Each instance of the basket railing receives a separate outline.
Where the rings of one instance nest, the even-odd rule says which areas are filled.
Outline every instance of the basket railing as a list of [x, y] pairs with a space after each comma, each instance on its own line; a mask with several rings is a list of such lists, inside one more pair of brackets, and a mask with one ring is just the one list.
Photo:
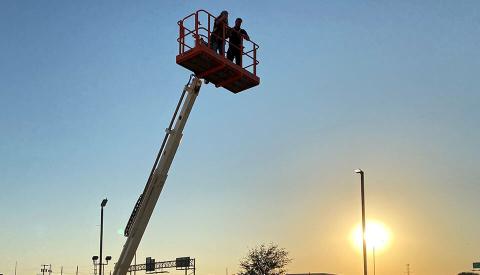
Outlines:
[[226, 46], [234, 48], [241, 53], [241, 62], [239, 65], [243, 68], [256, 76], [257, 70], [257, 66], [259, 62], [257, 59], [257, 51], [259, 47], [254, 41], [245, 39], [241, 35], [241, 43], [239, 46], [229, 42], [228, 35], [229, 33], [236, 30], [224, 25], [224, 29], [221, 37], [214, 33], [212, 33], [215, 20], [216, 17], [204, 10], [199, 10], [188, 15], [179, 21], [178, 20], [179, 30], [179, 36], [177, 40], [179, 47], [178, 54], [181, 55], [197, 47], [207, 47], [213, 51], [212, 46], [212, 40], [215, 39], [220, 42], [220, 46], [222, 47], [221, 55], [226, 59]]

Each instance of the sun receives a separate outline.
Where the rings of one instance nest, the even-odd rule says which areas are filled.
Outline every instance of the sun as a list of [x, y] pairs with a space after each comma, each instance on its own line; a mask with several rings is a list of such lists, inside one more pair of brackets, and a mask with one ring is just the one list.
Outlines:
[[[368, 221], [366, 225], [366, 237], [367, 249], [373, 249], [373, 248], [377, 251], [383, 250], [388, 246], [391, 239], [391, 234], [388, 228], [384, 224], [377, 221]], [[363, 245], [362, 230], [361, 224], [358, 224], [354, 229], [351, 234], [351, 238], [356, 248], [362, 250]]]

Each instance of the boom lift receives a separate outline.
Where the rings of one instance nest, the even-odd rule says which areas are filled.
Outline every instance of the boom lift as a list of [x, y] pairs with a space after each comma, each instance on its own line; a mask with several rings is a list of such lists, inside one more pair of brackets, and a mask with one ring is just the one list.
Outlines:
[[[125, 229], [124, 234], [127, 238], [114, 269], [113, 275], [126, 275], [135, 253], [139, 245], [168, 175], [169, 170], [183, 135], [183, 130], [199, 92], [202, 84], [201, 78], [208, 80], [218, 87], [223, 87], [237, 93], [259, 84], [260, 79], [256, 76], [256, 67], [258, 63], [256, 59], [257, 44], [252, 41], [248, 41], [250, 47], [242, 47], [243, 60], [249, 60], [245, 66], [240, 66], [213, 51], [210, 47], [212, 37], [211, 33], [215, 17], [203, 9], [191, 14], [178, 22], [180, 33], [178, 40], [179, 46], [179, 53], [177, 57], [177, 63], [193, 71], [196, 75], [191, 75], [187, 84], [184, 88], [166, 133], [159, 152], [152, 168], [144, 190], [137, 201]], [[229, 42], [223, 38], [225, 43]]]

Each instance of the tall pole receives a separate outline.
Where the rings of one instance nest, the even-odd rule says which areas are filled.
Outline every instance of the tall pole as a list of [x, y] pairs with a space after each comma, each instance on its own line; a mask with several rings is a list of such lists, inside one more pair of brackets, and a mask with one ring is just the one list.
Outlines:
[[78, 264], [76, 267], [76, 275], [78, 275]]
[[16, 260], [15, 267], [15, 275], [16, 275], [17, 271], [17, 262]]
[[99, 275], [102, 275], [102, 258], [103, 260], [102, 253], [103, 235], [103, 205], [101, 208], [101, 219], [100, 242], [100, 258]]
[[361, 194], [362, 214], [362, 226], [363, 246], [363, 253], [364, 271], [364, 275], [367, 275], [367, 260], [366, 239], [366, 232], [365, 211], [365, 206], [364, 185], [364, 173], [361, 169], [356, 169], [355, 172], [360, 174], [361, 178]]
[[106, 199], [102, 200], [101, 207], [101, 217], [100, 234], [100, 258], [99, 267], [99, 275], [102, 275], [102, 265], [103, 267], [102, 261], [103, 257], [102, 253], [103, 237], [103, 209], [105, 206], [108, 200], [105, 198]]
[[376, 270], [375, 257], [375, 246], [373, 246], [373, 259], [374, 271], [374, 275], [376, 274]]
[[367, 275], [367, 261], [366, 242], [366, 230], [365, 211], [365, 204], [364, 185], [364, 173], [365, 172], [361, 171], [361, 190], [362, 210], [362, 219], [363, 239], [363, 249], [364, 269], [364, 275]]

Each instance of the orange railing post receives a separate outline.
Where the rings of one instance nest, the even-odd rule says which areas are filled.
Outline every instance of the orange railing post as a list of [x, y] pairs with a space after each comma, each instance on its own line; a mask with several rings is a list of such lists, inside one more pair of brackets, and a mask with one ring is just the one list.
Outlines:
[[225, 52], [226, 40], [225, 38], [226, 28], [225, 24], [223, 24], [223, 28], [222, 37], [223, 35], [222, 39], [222, 43], [221, 47], [223, 56], [225, 57]]
[[254, 47], [253, 56], [253, 72], [256, 77], [256, 67], [257, 63], [256, 56], [256, 51], [257, 49], [256, 44], [253, 43], [253, 49]]
[[211, 15], [209, 14], [207, 14], [208, 20], [208, 48], [212, 47], [211, 46], [211, 33], [210, 29], [211, 25]]
[[199, 41], [198, 26], [199, 22], [198, 21], [198, 10], [195, 14], [195, 46], [198, 46], [199, 45]]
[[240, 34], [241, 35], [240, 39], [241, 37], [240, 50], [240, 61], [239, 63], [240, 67], [244, 68], [243, 67], [243, 41], [244, 41], [243, 36], [244, 35]]
[[185, 30], [184, 31], [183, 21], [179, 21], [179, 27], [180, 25], [179, 34], [179, 54], [182, 54], [184, 52], [185, 36], [184, 34]]

